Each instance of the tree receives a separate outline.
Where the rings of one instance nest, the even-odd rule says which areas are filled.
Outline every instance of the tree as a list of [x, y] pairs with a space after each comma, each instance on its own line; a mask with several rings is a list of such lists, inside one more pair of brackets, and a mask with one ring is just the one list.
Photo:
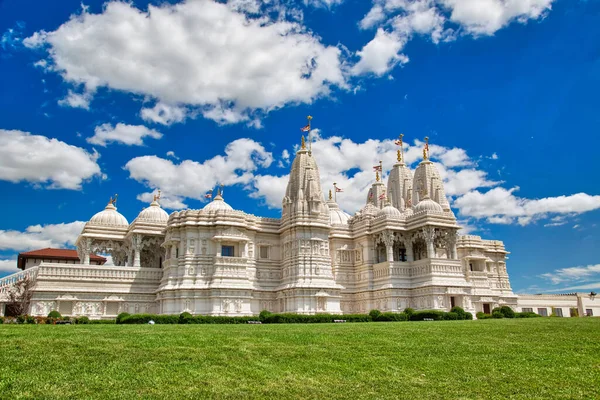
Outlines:
[[22, 279], [13, 284], [11, 287], [7, 288], [6, 295], [7, 301], [5, 315], [8, 316], [16, 316], [26, 314], [28, 313], [33, 293], [33, 288], [35, 284], [35, 279], [28, 275]]

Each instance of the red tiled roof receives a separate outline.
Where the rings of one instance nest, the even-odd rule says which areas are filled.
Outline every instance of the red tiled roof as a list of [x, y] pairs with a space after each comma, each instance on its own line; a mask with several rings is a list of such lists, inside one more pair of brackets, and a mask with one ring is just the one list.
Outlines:
[[[79, 258], [76, 250], [68, 249], [45, 248], [22, 253], [19, 254], [19, 258], [39, 258], [56, 259], [75, 260], [79, 260]], [[98, 261], [103, 263], [106, 262], [106, 258], [94, 254], [90, 254], [90, 260], [94, 261]]]

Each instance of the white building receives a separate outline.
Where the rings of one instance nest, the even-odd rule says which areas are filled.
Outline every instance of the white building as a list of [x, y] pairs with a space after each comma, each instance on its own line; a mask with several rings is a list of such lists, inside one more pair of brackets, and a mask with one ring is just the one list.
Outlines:
[[[114, 318], [119, 312], [178, 314], [185, 311], [195, 314], [240, 316], [257, 314], [261, 311], [306, 313], [365, 313], [373, 309], [399, 312], [406, 308], [448, 310], [456, 304], [473, 313], [504, 305], [518, 309], [517, 298], [511, 289], [506, 267], [506, 252], [503, 242], [456, 234], [460, 228], [445, 196], [443, 182], [427, 151], [414, 173], [403, 163], [401, 150], [389, 174], [387, 185], [381, 181], [378, 171], [363, 208], [353, 216], [343, 212], [329, 194], [327, 199], [322, 190], [317, 162], [303, 142], [292, 165], [279, 219], [258, 217], [232, 208], [219, 193], [204, 209], [179, 211], [168, 215], [156, 200], [130, 223], [117, 210], [112, 201], [86, 224], [77, 241], [80, 264], [70, 265], [45, 262], [0, 281], [0, 313], [4, 308], [1, 295], [16, 281], [27, 275], [36, 280], [30, 314], [44, 316], [54, 309], [65, 315], [86, 315], [93, 318]], [[114, 266], [90, 265], [90, 254], [111, 254]]]

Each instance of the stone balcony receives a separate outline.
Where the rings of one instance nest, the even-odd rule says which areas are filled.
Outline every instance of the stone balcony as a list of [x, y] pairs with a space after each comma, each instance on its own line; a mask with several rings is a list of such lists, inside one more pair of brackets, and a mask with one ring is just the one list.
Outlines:
[[417, 261], [405, 262], [398, 261], [390, 262], [384, 262], [373, 265], [374, 279], [385, 277], [403, 277], [408, 278], [431, 275], [458, 276], [463, 276], [463, 268], [460, 260], [448, 259], [425, 259]]

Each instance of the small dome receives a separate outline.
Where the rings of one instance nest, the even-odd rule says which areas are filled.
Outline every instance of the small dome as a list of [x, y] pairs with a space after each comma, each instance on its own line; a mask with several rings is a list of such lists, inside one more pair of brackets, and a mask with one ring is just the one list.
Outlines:
[[380, 216], [385, 215], [386, 217], [393, 218], [400, 218], [402, 214], [399, 210], [388, 203], [387, 205], [378, 212], [377, 216]]
[[422, 212], [422, 211], [439, 212], [443, 212], [442, 206], [431, 199], [427, 196], [417, 204], [415, 208], [415, 213]]
[[155, 199], [150, 205], [150, 206], [141, 211], [137, 218], [138, 220], [157, 223], [167, 223], [169, 216], [167, 212], [161, 208], [159, 203]]
[[111, 226], [121, 226], [128, 227], [129, 225], [128, 221], [123, 215], [118, 212], [116, 207], [110, 202], [105, 208], [104, 210], [96, 214], [90, 219], [89, 223], [94, 225]]
[[372, 215], [370, 216], [375, 216], [379, 211], [379, 209], [371, 203], [368, 203], [366, 206], [361, 209], [361, 213], [363, 216]]
[[335, 224], [348, 224], [348, 220], [349, 220], [351, 216], [339, 208], [338, 204], [335, 201], [331, 200], [327, 202], [329, 209], [330, 224], [334, 225]]
[[234, 209], [230, 206], [230, 205], [225, 202], [220, 194], [218, 194], [213, 200], [213, 201], [206, 205], [202, 210], [206, 212], [231, 211]]

